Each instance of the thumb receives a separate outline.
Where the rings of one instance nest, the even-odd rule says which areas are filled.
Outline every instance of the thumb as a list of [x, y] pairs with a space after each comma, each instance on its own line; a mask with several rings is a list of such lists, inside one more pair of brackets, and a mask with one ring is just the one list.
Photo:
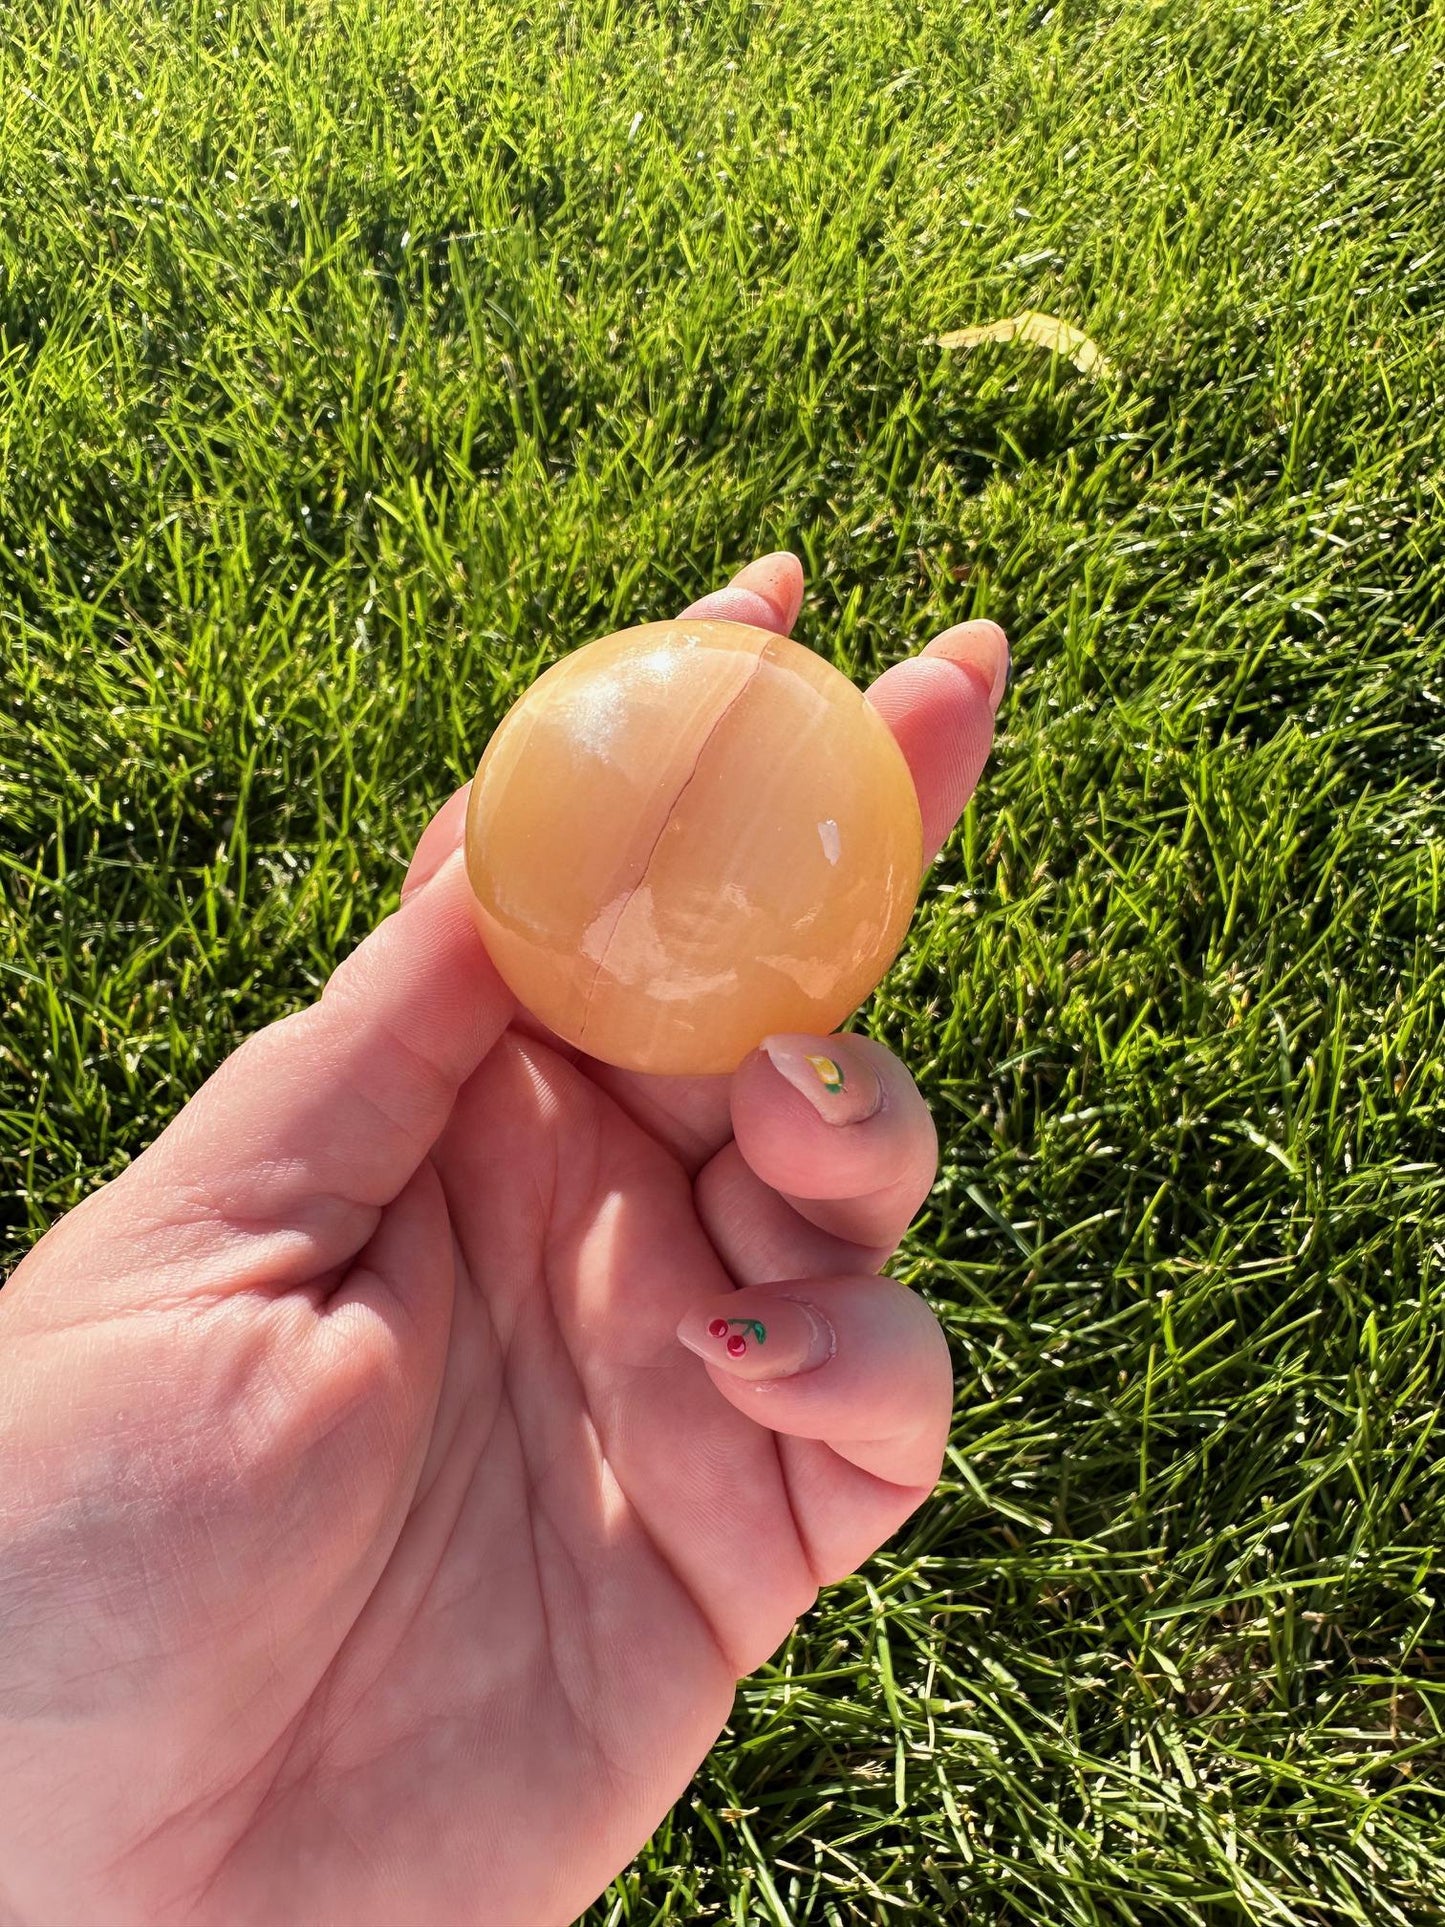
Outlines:
[[280, 1272], [310, 1274], [346, 1259], [372, 1234], [379, 1210], [400, 1193], [429, 1153], [451, 1112], [458, 1090], [496, 1042], [512, 1015], [513, 1003], [485, 951], [472, 911], [462, 852], [457, 851], [336, 969], [318, 1002], [252, 1036], [221, 1066], [164, 1134], [131, 1166], [125, 1181], [158, 1192], [159, 1215], [221, 1230], [291, 1230], [301, 1235], [299, 1247], [281, 1244]]

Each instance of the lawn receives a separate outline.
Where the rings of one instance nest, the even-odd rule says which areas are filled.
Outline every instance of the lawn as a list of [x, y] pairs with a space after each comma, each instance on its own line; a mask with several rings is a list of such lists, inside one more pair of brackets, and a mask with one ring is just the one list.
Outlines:
[[[1004, 621], [1016, 652], [995, 762], [929, 881], [910, 947], [860, 1020], [914, 1064], [941, 1126], [943, 1170], [899, 1269], [938, 1305], [957, 1356], [957, 1421], [942, 1487], [909, 1527], [740, 1690], [733, 1723], [669, 1821], [587, 1922], [1292, 1924], [1430, 1922], [1445, 1918], [1445, 1463], [1438, 1424], [1445, 1330], [1445, 13], [1425, 0], [625, 0], [10, 0], [0, 16], [0, 1152], [5, 1260], [139, 1149], [243, 1035], [302, 1002], [395, 898], [408, 848], [515, 693], [561, 649], [677, 607], [759, 549], [795, 547], [810, 574], [800, 636], [861, 679], [970, 613]], [[947, 348], [936, 337], [1028, 310], [1086, 329], [1103, 362], [1018, 339]]]

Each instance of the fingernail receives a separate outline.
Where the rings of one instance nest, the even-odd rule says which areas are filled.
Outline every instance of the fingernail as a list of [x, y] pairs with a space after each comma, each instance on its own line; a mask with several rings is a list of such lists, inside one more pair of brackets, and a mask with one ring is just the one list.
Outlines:
[[927, 644], [922, 655], [940, 657], [972, 676], [986, 694], [991, 709], [996, 713], [1008, 683], [1011, 667], [1009, 648], [1004, 630], [991, 621], [975, 620], [947, 630]]
[[815, 1038], [797, 1034], [780, 1034], [764, 1039], [761, 1048], [782, 1077], [804, 1096], [826, 1123], [840, 1126], [861, 1122], [876, 1114], [884, 1100], [881, 1080], [863, 1055], [841, 1038]]
[[407, 880], [400, 895], [400, 906], [404, 907], [426, 892], [449, 868], [464, 860], [464, 851], [459, 847], [449, 851], [439, 859], [433, 868], [418, 877]]
[[798, 1376], [817, 1369], [836, 1352], [836, 1335], [829, 1320], [809, 1302], [776, 1296], [757, 1297], [752, 1294], [738, 1294], [688, 1312], [676, 1328], [679, 1341], [713, 1367], [743, 1381], [760, 1382]]
[[702, 597], [683, 612], [684, 616], [745, 622], [779, 633], [786, 633], [797, 619], [803, 596], [804, 581], [801, 563], [790, 551], [779, 551], [760, 557], [744, 566], [723, 588]]
[[776, 551], [757, 558], [743, 567], [730, 581], [729, 587], [752, 591], [785, 608], [790, 607], [795, 596], [800, 596], [803, 585], [802, 567], [798, 559], [791, 551]]

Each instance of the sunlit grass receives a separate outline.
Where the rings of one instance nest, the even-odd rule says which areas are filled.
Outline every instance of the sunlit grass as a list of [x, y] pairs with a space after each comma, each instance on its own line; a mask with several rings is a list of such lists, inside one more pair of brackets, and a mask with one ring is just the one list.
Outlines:
[[[395, 896], [408, 848], [514, 693], [562, 647], [677, 606], [760, 548], [795, 546], [810, 572], [802, 637], [863, 677], [970, 612], [1007, 623], [1017, 666], [995, 765], [934, 875], [910, 948], [866, 1017], [918, 1067], [944, 1136], [943, 1174], [902, 1270], [935, 1297], [957, 1349], [959, 1415], [944, 1487], [906, 1533], [741, 1691], [735, 1722], [674, 1816], [589, 1922], [1378, 1923], [1437, 1920], [1445, 1881], [1445, 1652], [1440, 1603], [1445, 849], [1445, 16], [1429, 5], [1203, 0], [1013, 7], [986, 0], [669, 0], [667, 5], [11, 0], [0, 19], [0, 863], [0, 1132], [9, 1254], [136, 1151], [242, 1035], [306, 997]], [[1113, 370], [1096, 380], [1023, 340], [949, 351], [934, 336], [1032, 309], [1085, 328]]]

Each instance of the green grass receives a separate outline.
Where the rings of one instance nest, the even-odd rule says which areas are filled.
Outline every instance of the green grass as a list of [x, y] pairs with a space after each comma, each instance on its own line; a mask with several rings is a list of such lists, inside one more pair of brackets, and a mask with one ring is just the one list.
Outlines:
[[[930, 1506], [751, 1682], [694, 1789], [588, 1923], [1370, 1923], [1445, 1918], [1445, 1636], [1442, 1632], [1445, 1025], [1445, 15], [1424, 0], [1039, 0], [683, 0], [465, 6], [430, 0], [11, 0], [0, 19], [0, 1078], [7, 1257], [143, 1145], [241, 1036], [305, 998], [394, 898], [408, 847], [515, 692], [560, 648], [677, 606], [759, 548], [794, 545], [810, 571], [801, 636], [862, 677], [970, 612], [1003, 619], [1017, 651], [1001, 741], [979, 801], [934, 872], [910, 947], [866, 1017], [916, 1065], [941, 1126], [944, 1167], [901, 1271], [933, 1294], [957, 1350], [958, 1418], [945, 1481]], [[948, 353], [930, 337], [1030, 306], [1087, 327], [1118, 371], [1101, 382], [1022, 344]]]

